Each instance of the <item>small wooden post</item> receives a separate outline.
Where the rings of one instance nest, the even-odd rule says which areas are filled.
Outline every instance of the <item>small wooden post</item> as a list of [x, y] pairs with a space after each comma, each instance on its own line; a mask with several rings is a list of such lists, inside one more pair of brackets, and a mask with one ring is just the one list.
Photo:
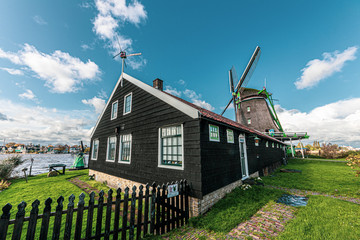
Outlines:
[[51, 206], [52, 200], [51, 198], [47, 198], [45, 201], [45, 207], [43, 213], [42, 223], [40, 233], [40, 240], [44, 240], [48, 239], [48, 233], [49, 223], [51, 211]]
[[144, 217], [144, 221], [143, 234], [143, 238], [148, 232], [149, 216], [149, 197], [150, 199], [149, 192], [149, 186], [150, 188], [149, 184], [146, 184], [145, 189], [145, 202]]
[[26, 202], [22, 201], [18, 206], [18, 213], [17, 211], [15, 222], [12, 236], [12, 240], [17, 240], [21, 239], [22, 230], [25, 213]]
[[[37, 223], [37, 219], [39, 210], [38, 205], [39, 207], [40, 202], [37, 198], [32, 204], [32, 208], [30, 212], [30, 217], [28, 226], [26, 239], [29, 240], [33, 240], [35, 237], [36, 227]], [[1, 236], [0, 239], [2, 239]]]
[[95, 193], [91, 191], [90, 196], [88, 210], [87, 224], [86, 231], [86, 239], [90, 239], [92, 234], [92, 230], [93, 216], [94, 209], [95, 197]]
[[154, 234], [155, 222], [155, 217], [156, 211], [155, 207], [156, 199], [156, 186], [155, 181], [152, 185], [151, 203], [150, 210], [150, 234]]
[[[179, 228], [179, 219], [180, 213], [179, 208], [180, 210], [179, 201], [179, 196], [178, 194], [175, 198], [176, 217], [175, 216], [176, 222], [176, 228]], [[180, 193], [180, 188], [179, 183], [180, 182], [176, 181], [177, 187], [178, 185], [179, 195]], [[174, 226], [173, 227], [174, 229]]]
[[185, 223], [188, 224], [189, 216], [189, 189], [190, 191], [189, 185], [188, 185], [186, 180], [184, 180], [185, 194]]
[[163, 204], [165, 205], [165, 201], [166, 203], [166, 217], [163, 221], [165, 221], [166, 218], [166, 231], [167, 232], [171, 231], [170, 230], [170, 209], [169, 204], [170, 206], [170, 201], [171, 199], [167, 197], [168, 188], [170, 184], [168, 182], [166, 185], [166, 192], [165, 189], [163, 189], [164, 193], [164, 200]]
[[[64, 198], [65, 197], [61, 196], [57, 199], [58, 206], [57, 204], [56, 208], [54, 224], [52, 239], [54, 240], [58, 240], [60, 237], [60, 232], [62, 217], [63, 204]], [[30, 223], [29, 224], [30, 226]]]
[[7, 232], [8, 228], [8, 224], [10, 219], [10, 211], [12, 207], [13, 206], [9, 203], [7, 203], [2, 209], [3, 214], [1, 215], [0, 222], [0, 239], [6, 239]]
[[136, 186], [134, 185], [132, 189], [131, 207], [130, 220], [130, 225], [129, 238], [130, 240], [134, 239], [134, 233], [135, 217], [135, 211], [136, 195]]
[[64, 236], [64, 240], [69, 240], [71, 237], [72, 223], [73, 217], [73, 213], [74, 205], [75, 195], [73, 194], [72, 193], [69, 197], [69, 202], [67, 208], [67, 213], [65, 227]]
[[84, 192], [79, 195], [79, 200], [77, 210], [77, 215], [75, 229], [75, 234], [74, 239], [76, 240], [80, 240], [81, 238], [82, 227], [83, 219], [83, 214], [85, 202], [84, 200], [85, 196]]
[[118, 239], [119, 225], [120, 212], [121, 194], [121, 188], [118, 188], [117, 191], [115, 206], [115, 210], [114, 225], [114, 229], [113, 240], [117, 240]]
[[157, 189], [156, 206], [156, 223], [155, 225], [156, 235], [160, 235], [160, 222], [161, 224], [160, 220], [161, 208], [160, 210], [161, 206], [161, 196], [160, 187], [158, 184]]
[[[175, 206], [176, 208], [175, 203], [175, 201], [176, 197], [171, 197], [171, 199], [169, 200], [171, 200], [170, 204], [171, 208], [171, 228], [174, 229], [175, 229]], [[170, 184], [174, 185], [175, 183], [173, 182]]]
[[140, 185], [139, 189], [138, 200], [138, 209], [137, 224], [137, 228], [136, 239], [139, 240], [141, 236], [142, 222], [142, 210], [143, 194], [143, 185]]
[[96, 236], [95, 236], [97, 240], [100, 240], [101, 238], [102, 221], [103, 211], [104, 193], [104, 192], [102, 189], [99, 193], [98, 206], [97, 213], [96, 230]]
[[112, 198], [113, 190], [111, 189], [109, 189], [108, 193], [106, 213], [105, 226], [105, 235], [104, 239], [107, 240], [109, 240], [110, 232], [111, 214], [112, 202]]
[[181, 213], [180, 218], [180, 222], [182, 227], [184, 224], [184, 219], [185, 213], [184, 215], [185, 210], [184, 205], [184, 183], [182, 179], [180, 182], [180, 215]]
[[129, 189], [127, 186], [125, 189], [124, 200], [123, 209], [122, 226], [122, 235], [121, 239], [124, 240], [126, 240], [127, 222], [128, 206], [129, 190]]
[[162, 207], [161, 208], [161, 234], [164, 234], [165, 232], [165, 225], [166, 221], [165, 214], [165, 204], [166, 196], [165, 192], [166, 190], [166, 186], [164, 183], [162, 186], [161, 204]]

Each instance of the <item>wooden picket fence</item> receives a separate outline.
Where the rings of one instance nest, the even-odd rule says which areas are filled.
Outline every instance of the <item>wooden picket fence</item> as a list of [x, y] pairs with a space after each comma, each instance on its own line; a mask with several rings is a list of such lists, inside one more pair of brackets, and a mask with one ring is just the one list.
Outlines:
[[[143, 185], [139, 185], [139, 190], [134, 186], [130, 197], [128, 186], [125, 190], [122, 198], [122, 191], [120, 187], [116, 191], [115, 202], [112, 195], [114, 191], [110, 189], [106, 198], [106, 202], [104, 202], [104, 191], [100, 191], [96, 205], [95, 202], [95, 193], [91, 192], [88, 206], [85, 206], [85, 194], [81, 192], [76, 209], [74, 205], [75, 196], [72, 194], [69, 198], [69, 202], [65, 211], [63, 207], [64, 196], [60, 196], [57, 200], [56, 212], [51, 212], [51, 204], [53, 200], [49, 197], [45, 202], [45, 206], [43, 214], [39, 215], [39, 208], [40, 200], [35, 200], [32, 204], [32, 208], [28, 217], [25, 210], [27, 204], [24, 201], [19, 204], [15, 219], [10, 220], [10, 212], [12, 205], [8, 203], [2, 209], [2, 214], [0, 220], [0, 240], [4, 240], [11, 235], [11, 240], [24, 239], [34, 239], [36, 232], [39, 239], [104, 239], [108, 240], [112, 234], [112, 239], [139, 239], [148, 234], [154, 234], [159, 235], [184, 225], [188, 222], [189, 216], [189, 187], [186, 180], [171, 184], [178, 184], [179, 191], [179, 195], [169, 198], [167, 196], [167, 190], [169, 183], [161, 186], [154, 184], [151, 186], [146, 183], [145, 190]], [[26, 237], [22, 235], [24, 222], [28, 222]], [[50, 220], [53, 216], [53, 227], [52, 234], [49, 234], [49, 230]], [[64, 214], [65, 225], [63, 234], [61, 234], [61, 224]], [[82, 220], [87, 209], [87, 215], [86, 222]], [[10, 225], [13, 225], [12, 234], [8, 230]], [[41, 218], [41, 227], [38, 226], [38, 233], [36, 227]], [[75, 230], [72, 236], [72, 230], [75, 222]], [[76, 218], [74, 223], [73, 219], [76, 211]], [[97, 209], [95, 220], [94, 216], [95, 209]], [[85, 233], [82, 232], [83, 226], [86, 230]], [[95, 227], [93, 232], [93, 223]]]

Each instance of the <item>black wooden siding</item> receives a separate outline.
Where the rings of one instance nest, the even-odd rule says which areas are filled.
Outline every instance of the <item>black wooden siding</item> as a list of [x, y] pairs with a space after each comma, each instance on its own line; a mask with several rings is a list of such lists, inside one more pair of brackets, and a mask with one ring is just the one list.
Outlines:
[[[142, 183], [153, 183], [151, 182], [164, 183], [186, 178], [192, 187], [192, 195], [199, 198], [202, 198], [201, 189], [200, 150], [199, 120], [193, 119], [154, 96], [125, 80], [123, 86], [119, 86], [104, 113], [91, 140], [99, 139], [99, 150], [97, 160], [89, 160], [89, 167], [91, 169], [119, 177]], [[184, 130], [184, 170], [177, 170], [158, 167], [158, 128], [175, 124], [183, 124]], [[117, 135], [116, 154], [115, 162], [106, 162], [107, 140], [109, 136], [115, 135], [115, 127], [120, 127], [120, 135], [132, 133], [131, 164], [118, 163], [119, 151], [119, 135]], [[132, 91], [132, 112], [123, 116], [124, 96]], [[116, 119], [110, 120], [112, 102], [118, 100], [118, 115]]]

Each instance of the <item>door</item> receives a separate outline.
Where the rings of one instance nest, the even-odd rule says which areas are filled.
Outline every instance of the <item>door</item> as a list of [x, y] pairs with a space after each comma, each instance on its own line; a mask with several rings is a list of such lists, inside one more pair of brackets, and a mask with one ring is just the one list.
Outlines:
[[245, 135], [241, 134], [239, 136], [239, 147], [240, 155], [241, 169], [242, 179], [248, 178], [249, 174], [248, 169], [248, 163], [247, 159], [246, 144]]

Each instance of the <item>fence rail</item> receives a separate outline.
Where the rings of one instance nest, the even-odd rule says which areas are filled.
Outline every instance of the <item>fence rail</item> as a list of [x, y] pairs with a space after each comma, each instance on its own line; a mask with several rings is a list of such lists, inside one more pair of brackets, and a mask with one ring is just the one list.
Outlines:
[[[178, 184], [179, 195], [169, 198], [167, 196], [169, 183], [161, 186], [155, 184], [140, 185], [138, 191], [135, 185], [130, 195], [128, 186], [126, 187], [123, 194], [121, 188], [116, 189], [116, 196], [113, 198], [113, 189], [109, 190], [106, 197], [104, 191], [100, 191], [96, 205], [95, 192], [89, 194], [88, 206], [85, 206], [85, 194], [81, 192], [76, 209], [74, 204], [75, 197], [72, 193], [69, 198], [69, 202], [65, 211], [63, 208], [64, 197], [60, 196], [57, 200], [55, 212], [51, 212], [51, 205], [53, 201], [51, 198], [46, 199], [43, 214], [39, 214], [39, 209], [40, 201], [36, 200], [32, 203], [30, 215], [25, 217], [27, 202], [22, 202], [17, 206], [18, 210], [14, 219], [10, 220], [12, 205], [8, 203], [2, 209], [2, 214], [0, 220], [0, 240], [5, 240], [7, 237], [13, 240], [22, 239], [24, 224], [28, 222], [25, 236], [27, 240], [35, 239], [36, 234], [39, 239], [103, 239], [107, 240], [112, 235], [112, 239], [139, 239], [147, 234], [162, 234], [179, 227], [187, 223], [189, 218], [189, 187], [185, 179], [178, 182], [172, 182], [171, 185]], [[49, 227], [51, 223], [53, 224], [52, 233], [49, 233]], [[9, 231], [10, 227], [13, 232]]]

